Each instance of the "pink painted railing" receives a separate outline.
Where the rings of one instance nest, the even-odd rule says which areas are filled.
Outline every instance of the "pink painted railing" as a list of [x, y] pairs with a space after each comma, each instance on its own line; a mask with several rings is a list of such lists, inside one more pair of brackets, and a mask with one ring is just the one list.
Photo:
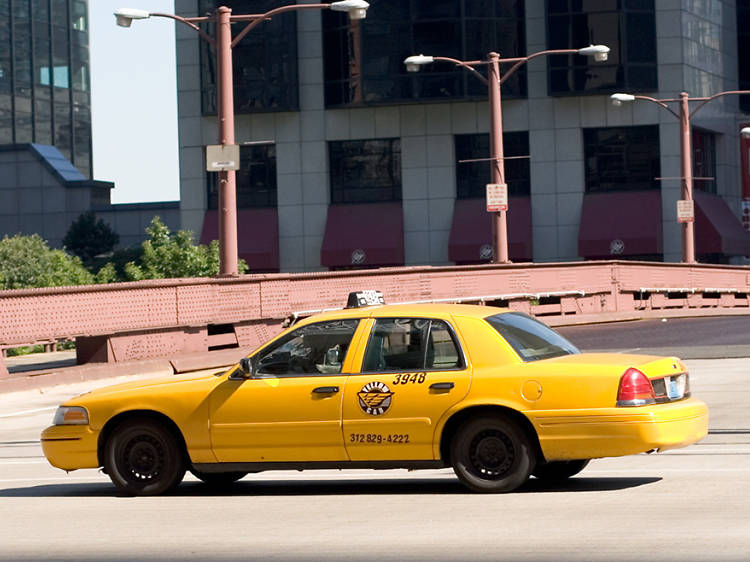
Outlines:
[[258, 345], [279, 331], [285, 320], [327, 309], [343, 307], [350, 290], [380, 289], [389, 303], [410, 302], [467, 302], [506, 306], [541, 316], [551, 325], [665, 315], [750, 314], [750, 268], [737, 266], [695, 265], [637, 262], [585, 262], [441, 267], [416, 267], [296, 274], [247, 275], [234, 278], [201, 278], [158, 280], [104, 285], [6, 291], [0, 291], [0, 348], [76, 338], [79, 361], [118, 361], [230, 347]]

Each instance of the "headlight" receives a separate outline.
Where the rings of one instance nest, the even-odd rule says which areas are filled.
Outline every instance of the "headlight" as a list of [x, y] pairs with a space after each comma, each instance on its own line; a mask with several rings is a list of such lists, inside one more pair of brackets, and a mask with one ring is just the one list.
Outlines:
[[70, 407], [60, 406], [56, 412], [53, 421], [53, 425], [85, 425], [89, 423], [88, 413], [84, 407]]

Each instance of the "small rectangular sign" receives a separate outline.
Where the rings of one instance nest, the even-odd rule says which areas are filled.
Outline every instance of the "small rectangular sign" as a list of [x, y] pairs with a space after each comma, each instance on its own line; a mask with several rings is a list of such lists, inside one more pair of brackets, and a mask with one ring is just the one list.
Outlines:
[[508, 207], [508, 193], [507, 184], [486, 184], [486, 208], [487, 212], [492, 212], [507, 211]]
[[240, 152], [239, 145], [206, 145], [206, 167], [207, 171], [219, 172], [220, 171], [239, 170]]
[[678, 222], [694, 222], [694, 200], [677, 200], [677, 216]]

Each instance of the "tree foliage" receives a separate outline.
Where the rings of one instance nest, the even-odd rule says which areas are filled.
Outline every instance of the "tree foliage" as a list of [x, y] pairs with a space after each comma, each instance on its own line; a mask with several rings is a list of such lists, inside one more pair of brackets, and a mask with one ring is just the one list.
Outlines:
[[108, 223], [104, 222], [101, 218], [97, 219], [94, 211], [85, 211], [76, 220], [72, 222], [63, 240], [63, 244], [68, 251], [81, 258], [85, 265], [91, 265], [95, 256], [111, 252], [119, 242], [119, 236]]
[[63, 251], [49, 248], [46, 242], [37, 234], [26, 236], [18, 234], [12, 237], [5, 236], [0, 242], [0, 289], [15, 289], [90, 284], [94, 282], [94, 276], [84, 268], [79, 257], [69, 255]]
[[[138, 262], [130, 262], [125, 265], [125, 275], [128, 280], [133, 280], [169, 278], [214, 276], [219, 273], [219, 247], [217, 241], [213, 241], [208, 245], [194, 245], [192, 232], [187, 230], [180, 230], [173, 234], [157, 215], [152, 221], [146, 231], [149, 237], [142, 245], [142, 254]], [[247, 270], [247, 266], [244, 261], [240, 260], [239, 269], [241, 273]]]

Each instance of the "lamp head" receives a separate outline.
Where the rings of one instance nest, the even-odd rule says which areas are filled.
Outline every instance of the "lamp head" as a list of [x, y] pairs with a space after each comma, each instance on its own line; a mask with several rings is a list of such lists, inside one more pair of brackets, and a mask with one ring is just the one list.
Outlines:
[[150, 17], [150, 13], [148, 11], [123, 8], [114, 11], [117, 25], [123, 27], [130, 27], [133, 20], [136, 19], [145, 19]]
[[408, 57], [403, 61], [406, 66], [407, 72], [418, 72], [423, 65], [432, 63], [434, 61], [434, 57], [421, 54], [419, 55], [413, 55]]
[[743, 139], [750, 139], [750, 127], [744, 127], [740, 130], [740, 134]]
[[578, 50], [578, 54], [586, 56], [593, 56], [595, 61], [600, 62], [606, 61], [608, 58], [608, 53], [610, 52], [610, 48], [605, 45], [592, 45]]
[[612, 105], [617, 106], [621, 106], [623, 102], [631, 102], [635, 100], [635, 96], [633, 95], [621, 93], [615, 93], [610, 96], [611, 102], [612, 100]]
[[365, 19], [367, 10], [369, 3], [364, 0], [341, 0], [330, 3], [330, 9], [334, 11], [344, 11], [348, 13], [350, 20], [356, 20]]

